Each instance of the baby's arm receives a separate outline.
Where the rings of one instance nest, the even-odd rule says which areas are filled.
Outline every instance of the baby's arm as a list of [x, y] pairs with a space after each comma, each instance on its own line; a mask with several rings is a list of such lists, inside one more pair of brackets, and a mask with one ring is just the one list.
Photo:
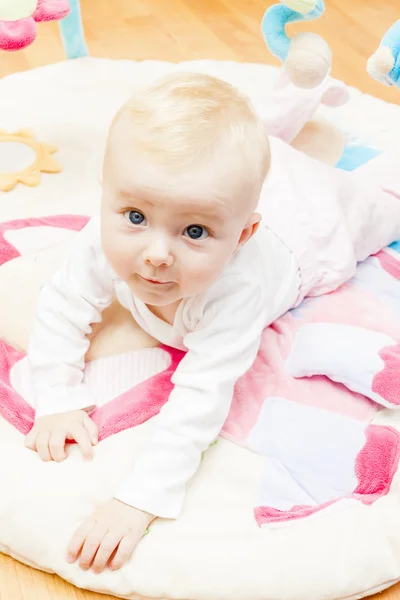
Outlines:
[[154, 434], [146, 450], [137, 461], [132, 474], [127, 477], [113, 499], [98, 507], [90, 517], [85, 520], [72, 538], [69, 548], [69, 561], [74, 562], [80, 554], [79, 564], [84, 570], [91, 566], [95, 572], [101, 572], [108, 562], [111, 569], [118, 569], [127, 561], [150, 523], [157, 516], [178, 518], [184, 499], [186, 485], [200, 464], [202, 452], [215, 440], [222, 428], [230, 408], [234, 386], [238, 378], [250, 368], [258, 351], [262, 329], [292, 305], [298, 294], [297, 269], [291, 270], [291, 262], [275, 256], [274, 246], [270, 245], [270, 267], [268, 275], [268, 290], [263, 267], [257, 268], [257, 260], [248, 260], [246, 275], [241, 273], [225, 276], [213, 286], [202, 301], [195, 300], [193, 305], [185, 307], [182, 319], [190, 332], [184, 339], [189, 352], [181, 362], [173, 378], [174, 389], [159, 416]]
[[28, 351], [28, 355], [36, 404], [36, 422], [26, 441], [27, 447], [37, 451], [44, 460], [63, 460], [65, 456], [64, 448], [66, 439], [75, 439], [85, 455], [91, 455], [91, 444], [96, 443], [97, 429], [85, 411], [91, 408], [95, 403], [83, 381], [84, 358], [90, 344], [87, 336], [91, 331], [90, 324], [101, 320], [101, 312], [111, 303], [113, 295], [113, 275], [101, 250], [99, 218], [95, 217], [76, 237], [63, 265], [42, 288], [39, 296], [33, 332]]
[[202, 454], [220, 433], [230, 409], [234, 386], [238, 378], [250, 368], [255, 359], [259, 347], [261, 334], [268, 320], [268, 300], [262, 284], [244, 276], [228, 275], [215, 284], [212, 295], [198, 311], [199, 322], [194, 324], [194, 330], [184, 338], [188, 350], [172, 379], [174, 387], [169, 399], [159, 415], [154, 434], [147, 447], [137, 461], [132, 472], [117, 491], [115, 497], [125, 503], [152, 514], [166, 518], [177, 518], [183, 505], [187, 483], [196, 471], [200, 463]]
[[127, 561], [151, 522], [155, 517], [178, 518], [184, 499], [186, 485], [199, 466], [202, 453], [218, 436], [228, 414], [236, 380], [250, 367], [256, 356], [266, 316], [266, 298], [259, 287], [243, 278], [230, 278], [229, 283], [223, 280], [217, 283], [221, 289], [192, 316], [198, 323], [193, 332], [185, 337], [188, 352], [180, 364], [173, 378], [174, 388], [167, 403], [161, 411], [155, 432], [147, 448], [137, 461], [134, 470], [125, 480], [113, 499], [96, 508], [93, 514], [84, 521], [71, 540], [68, 551], [68, 560], [73, 563], [79, 558], [80, 567], [86, 570], [91, 566], [95, 573], [101, 572], [107, 563], [111, 569], [118, 569]]

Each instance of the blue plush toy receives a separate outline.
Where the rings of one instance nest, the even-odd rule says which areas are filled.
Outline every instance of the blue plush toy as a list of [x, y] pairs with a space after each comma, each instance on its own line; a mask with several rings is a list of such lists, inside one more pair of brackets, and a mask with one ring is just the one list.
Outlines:
[[378, 81], [386, 85], [391, 86], [395, 85], [400, 88], [400, 19], [387, 32], [382, 39], [379, 47], [373, 56], [369, 59], [367, 67], [369, 74]]
[[332, 59], [331, 51], [327, 43], [318, 35], [311, 33], [300, 33], [291, 40], [286, 33], [285, 28], [288, 23], [299, 21], [309, 21], [317, 19], [323, 14], [325, 7], [323, 0], [281, 0], [280, 4], [273, 5], [265, 13], [262, 22], [262, 30], [265, 41], [271, 53], [285, 63], [285, 68], [288, 75], [293, 84], [301, 88], [311, 88], [316, 87], [329, 75]]

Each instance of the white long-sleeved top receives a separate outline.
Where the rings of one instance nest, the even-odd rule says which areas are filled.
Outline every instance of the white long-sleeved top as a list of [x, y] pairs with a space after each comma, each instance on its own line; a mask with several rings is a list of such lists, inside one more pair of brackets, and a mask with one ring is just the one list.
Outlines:
[[101, 250], [100, 219], [96, 215], [76, 237], [63, 265], [41, 290], [33, 332], [28, 352], [36, 401], [37, 417], [80, 409], [90, 410], [96, 403], [83, 381], [84, 358], [89, 346], [87, 335], [91, 330], [90, 324], [100, 321], [102, 311], [111, 304], [114, 294], [142, 328], [162, 343], [188, 351], [173, 376], [174, 388], [160, 415], [153, 435], [144, 451], [137, 459], [132, 471], [115, 493], [115, 497], [127, 504], [161, 517], [178, 518], [184, 501], [186, 485], [200, 464], [202, 453], [217, 437], [229, 412], [235, 383], [251, 366], [258, 351], [262, 330], [293, 305], [299, 293], [298, 268], [291, 252], [274, 233], [262, 225], [252, 240], [233, 257], [218, 281], [203, 294], [181, 301], [172, 326], [154, 315], [113, 272]]
[[143, 329], [162, 343], [188, 351], [173, 377], [174, 389], [159, 416], [154, 435], [116, 495], [123, 502], [159, 516], [177, 518], [183, 504], [186, 484], [198, 467], [202, 453], [220, 432], [230, 407], [234, 383], [251, 367], [257, 352], [262, 330], [307, 294], [319, 294], [332, 291], [354, 274], [357, 262], [400, 237], [400, 201], [399, 152], [393, 152], [378, 157], [353, 173], [346, 173], [313, 160], [271, 136], [271, 169], [261, 195], [259, 209], [266, 223], [276, 234], [261, 224], [258, 232], [232, 259], [218, 281], [203, 294], [181, 302], [172, 326], [153, 315], [150, 311], [113, 272], [105, 259], [101, 246], [99, 218], [95, 217], [76, 238], [63, 266], [43, 288], [40, 295], [29, 353], [38, 416], [78, 409], [88, 409], [96, 404], [83, 383], [84, 358], [89, 345], [86, 335], [91, 331], [90, 324], [101, 320], [101, 311], [111, 303], [114, 293]]

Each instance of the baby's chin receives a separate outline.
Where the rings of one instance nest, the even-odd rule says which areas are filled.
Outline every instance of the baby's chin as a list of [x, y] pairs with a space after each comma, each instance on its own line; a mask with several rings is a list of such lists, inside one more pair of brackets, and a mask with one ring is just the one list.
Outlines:
[[145, 304], [157, 307], [165, 307], [182, 300], [182, 296], [180, 292], [178, 284], [169, 284], [166, 286], [159, 286], [155, 285], [153, 290], [151, 285], [148, 290], [146, 285], [130, 285], [130, 288], [135, 297]]
[[166, 307], [178, 303], [183, 300], [202, 294], [209, 288], [210, 282], [208, 285], [204, 282], [192, 282], [192, 285], [187, 286], [183, 286], [176, 282], [164, 284], [153, 284], [148, 281], [144, 281], [138, 275], [134, 275], [127, 281], [125, 280], [134, 296], [146, 305], [150, 305], [156, 307]]

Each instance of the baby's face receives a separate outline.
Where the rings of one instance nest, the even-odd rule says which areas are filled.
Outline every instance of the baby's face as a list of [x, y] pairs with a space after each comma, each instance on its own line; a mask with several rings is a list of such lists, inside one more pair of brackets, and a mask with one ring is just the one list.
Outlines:
[[158, 168], [121, 154], [117, 160], [109, 160], [104, 169], [102, 208], [102, 243], [104, 252], [112, 268], [121, 279], [127, 283], [135, 296], [148, 305], [157, 306], [166, 306], [182, 299], [204, 292], [219, 276], [237, 248], [247, 241], [256, 228], [259, 220], [258, 215], [249, 215], [249, 204], [239, 196], [229, 180], [222, 186], [205, 174], [175, 177], [161, 176]]

